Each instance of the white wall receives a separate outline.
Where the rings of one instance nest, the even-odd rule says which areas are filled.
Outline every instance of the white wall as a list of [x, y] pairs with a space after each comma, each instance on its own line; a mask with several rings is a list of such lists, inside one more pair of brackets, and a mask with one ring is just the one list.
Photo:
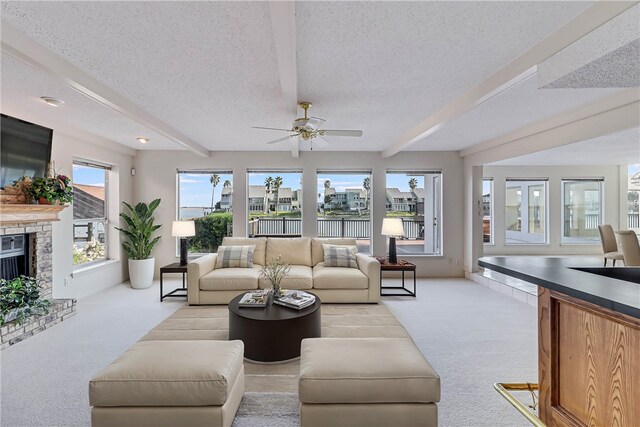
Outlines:
[[[582, 245], [560, 243], [562, 230], [561, 215], [562, 208], [561, 193], [561, 179], [603, 177], [604, 223], [612, 224], [613, 228], [617, 229], [626, 224], [620, 224], [621, 208], [626, 211], [626, 199], [621, 202], [620, 197], [620, 166], [559, 166], [555, 167], [529, 166], [484, 166], [483, 171], [484, 178], [493, 178], [493, 217], [494, 223], [493, 244], [484, 244], [484, 255], [540, 255], [601, 254], [601, 247], [599, 243]], [[548, 200], [547, 226], [549, 239], [547, 244], [515, 245], [505, 245], [505, 178], [549, 178], [547, 186]]]
[[53, 298], [79, 298], [120, 283], [128, 278], [126, 257], [121, 247], [119, 232], [113, 228], [120, 225], [119, 216], [121, 200], [129, 201], [133, 200], [133, 185], [130, 169], [133, 165], [133, 150], [127, 149], [117, 144], [99, 146], [59, 133], [54, 130], [52, 157], [56, 171], [72, 177], [72, 163], [74, 159], [84, 159], [109, 164], [113, 167], [109, 174], [109, 196], [108, 205], [110, 221], [108, 235], [109, 248], [108, 256], [112, 261], [96, 268], [88, 269], [82, 272], [74, 273], [72, 252], [73, 242], [73, 214], [72, 207], [66, 208], [60, 215], [61, 221], [53, 223]]
[[461, 226], [463, 219], [463, 179], [462, 160], [456, 152], [435, 152], [427, 153], [415, 152], [401, 153], [385, 160], [379, 153], [367, 152], [302, 152], [297, 160], [287, 152], [214, 152], [210, 158], [198, 157], [188, 152], [178, 151], [141, 151], [136, 158], [135, 165], [138, 174], [134, 177], [135, 201], [148, 202], [158, 197], [163, 200], [157, 212], [158, 222], [162, 224], [162, 240], [155, 250], [157, 275], [159, 267], [177, 260], [175, 239], [171, 237], [171, 222], [176, 219], [176, 169], [215, 168], [233, 170], [234, 202], [234, 218], [233, 231], [235, 236], [245, 236], [247, 232], [246, 170], [254, 168], [303, 168], [303, 236], [314, 236], [316, 232], [316, 170], [372, 169], [373, 236], [372, 243], [374, 253], [382, 256], [385, 252], [385, 239], [380, 233], [385, 212], [385, 175], [387, 169], [441, 169], [443, 173], [443, 256], [434, 257], [416, 256], [402, 256], [418, 265], [418, 275], [435, 277], [462, 276], [463, 230]]

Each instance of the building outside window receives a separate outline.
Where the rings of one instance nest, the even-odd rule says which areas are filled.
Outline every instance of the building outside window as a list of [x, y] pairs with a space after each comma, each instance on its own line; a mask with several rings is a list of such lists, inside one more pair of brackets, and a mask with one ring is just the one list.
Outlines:
[[248, 189], [248, 237], [275, 236], [287, 235], [289, 236], [302, 236], [302, 170], [250, 170], [247, 175]]
[[371, 198], [371, 171], [317, 171], [317, 208], [318, 212], [317, 229], [317, 237], [334, 238], [351, 238], [356, 239], [359, 252], [364, 253], [371, 253], [371, 218], [370, 214]]
[[561, 243], [570, 244], [598, 244], [599, 240], [599, 234], [598, 227], [602, 222], [603, 213], [602, 210], [602, 185], [603, 179], [577, 179], [575, 180], [562, 180], [562, 198], [563, 202], [562, 217], [562, 221], [563, 231], [561, 239]]
[[547, 180], [521, 180], [506, 179], [506, 210], [505, 217], [506, 221], [505, 244], [542, 244], [547, 243], [547, 227], [546, 223], [547, 213]]
[[400, 171], [388, 170], [386, 177], [386, 217], [400, 217], [403, 222], [405, 237], [396, 240], [397, 250], [398, 255], [440, 255], [442, 251], [442, 227], [441, 214], [442, 192], [442, 176], [440, 171]]
[[108, 208], [107, 203], [109, 166], [77, 160], [73, 162], [73, 178], [74, 195], [73, 204], [73, 264], [75, 268], [107, 260], [108, 246]]
[[633, 165], [628, 165], [628, 186], [627, 209], [627, 227], [630, 229], [634, 229], [637, 233], [640, 229], [640, 213], [639, 209], [640, 195], [640, 164], [635, 164]]
[[493, 178], [485, 178], [483, 181], [482, 205], [483, 223], [483, 243], [493, 243]]
[[224, 237], [232, 235], [233, 225], [233, 175], [231, 170], [179, 170], [177, 174], [178, 201], [177, 218], [181, 220], [195, 220], [196, 236], [189, 238], [189, 253], [205, 253], [216, 252]]

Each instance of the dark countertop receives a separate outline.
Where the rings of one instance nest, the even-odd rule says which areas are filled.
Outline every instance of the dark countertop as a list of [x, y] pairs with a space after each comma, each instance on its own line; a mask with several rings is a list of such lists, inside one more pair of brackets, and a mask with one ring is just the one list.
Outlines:
[[[482, 267], [508, 275], [597, 305], [613, 311], [640, 318], [640, 284], [583, 271], [575, 270], [571, 268], [592, 267], [594, 271], [602, 271], [602, 265], [596, 258], [592, 261], [586, 258], [522, 256], [508, 256], [506, 257], [486, 257], [480, 258], [478, 264]], [[606, 271], [624, 269], [627, 277], [635, 277], [640, 279], [640, 268], [628, 267], [608, 267]]]

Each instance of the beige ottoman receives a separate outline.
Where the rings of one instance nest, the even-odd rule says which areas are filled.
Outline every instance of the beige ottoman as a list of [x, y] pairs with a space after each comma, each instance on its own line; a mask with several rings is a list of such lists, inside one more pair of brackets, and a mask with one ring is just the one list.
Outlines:
[[222, 341], [195, 340], [191, 341], [142, 341], [135, 344], [106, 368], [97, 374], [89, 383], [89, 398], [92, 409], [92, 427], [159, 426], [231, 426], [244, 392], [244, 371], [243, 362], [244, 346], [241, 341]]
[[302, 340], [300, 368], [299, 395], [301, 406], [301, 426], [437, 426], [437, 403], [440, 398], [440, 378], [410, 338], [314, 338]]

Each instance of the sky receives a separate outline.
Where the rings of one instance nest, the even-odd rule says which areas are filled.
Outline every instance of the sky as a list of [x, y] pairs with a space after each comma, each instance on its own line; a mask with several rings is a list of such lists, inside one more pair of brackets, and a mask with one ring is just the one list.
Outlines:
[[[210, 206], [212, 185], [209, 180], [210, 174], [195, 174], [183, 173], [179, 175], [180, 185], [180, 207], [191, 207]], [[369, 174], [335, 174], [319, 174], [317, 180], [317, 193], [324, 194], [324, 180], [329, 179], [336, 191], [343, 191], [347, 188], [362, 188], [363, 180]], [[249, 173], [248, 178], [248, 185], [263, 185], [267, 176], [281, 176], [283, 180], [283, 187], [288, 187], [294, 190], [301, 188], [300, 182], [302, 174], [297, 172], [295, 173], [280, 172], [276, 173]], [[391, 188], [395, 187], [402, 191], [409, 191], [409, 177], [404, 174], [387, 174], [387, 186]], [[215, 188], [214, 203], [220, 201], [223, 184], [225, 180], [233, 181], [233, 176], [229, 174], [220, 174], [220, 184]], [[419, 188], [424, 188], [424, 177], [416, 176]]]
[[95, 168], [73, 164], [73, 168], [72, 179], [72, 183], [104, 187], [105, 179], [105, 170], [103, 169]]

